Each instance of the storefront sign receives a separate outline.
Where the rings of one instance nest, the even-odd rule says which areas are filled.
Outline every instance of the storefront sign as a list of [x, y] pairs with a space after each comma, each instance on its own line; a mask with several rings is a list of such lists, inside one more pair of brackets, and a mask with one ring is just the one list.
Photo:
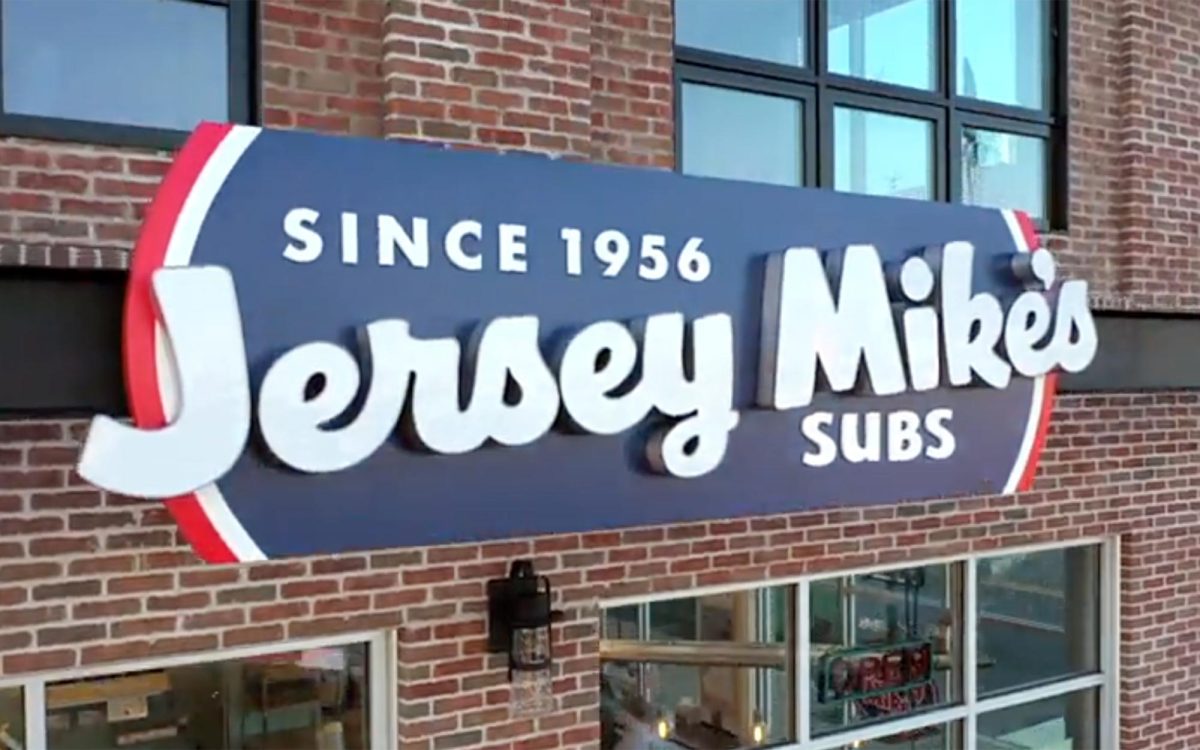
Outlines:
[[931, 641], [915, 641], [906, 643], [842, 649], [825, 655], [820, 661], [816, 698], [819, 703], [855, 700], [865, 715], [876, 716], [910, 712], [918, 707], [936, 704], [936, 686], [933, 680], [933, 651]]
[[1097, 349], [1084, 281], [1059, 281], [1050, 252], [1038, 250], [1029, 221], [1010, 212], [687, 177], [659, 171], [565, 163], [534, 156], [455, 152], [428, 146], [203, 124], [183, 148], [150, 209], [133, 257], [125, 322], [125, 369], [134, 426], [100, 416], [94, 422], [78, 468], [85, 478], [112, 491], [166, 501], [199, 553], [214, 562], [796, 511], [812, 507], [1018, 490], [1031, 482], [1053, 396], [1053, 372], [1084, 369]]

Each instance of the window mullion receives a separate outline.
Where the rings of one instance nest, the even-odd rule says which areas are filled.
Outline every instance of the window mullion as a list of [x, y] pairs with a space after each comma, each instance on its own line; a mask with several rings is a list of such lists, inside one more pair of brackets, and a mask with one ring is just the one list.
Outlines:
[[36, 679], [23, 685], [23, 697], [25, 721], [25, 732], [26, 750], [44, 750], [48, 747], [46, 729], [45, 679]]
[[963, 668], [962, 679], [963, 701], [968, 711], [963, 723], [963, 750], [976, 750], [976, 717], [975, 706], [977, 699], [977, 633], [978, 621], [977, 596], [977, 569], [976, 558], [972, 557], [964, 562], [963, 602], [962, 655]]
[[1120, 658], [1120, 611], [1119, 602], [1121, 593], [1120, 582], [1120, 538], [1116, 537], [1102, 546], [1100, 590], [1101, 621], [1100, 626], [1100, 667], [1104, 680], [1101, 690], [1100, 742], [1101, 750], [1116, 750], [1119, 744], [1120, 684], [1119, 678]]
[[810, 606], [810, 582], [805, 578], [794, 587], [795, 602], [793, 610], [795, 614], [793, 625], [793, 634], [796, 645], [795, 654], [793, 709], [795, 713], [795, 739], [802, 747], [807, 745], [811, 735], [811, 689], [811, 656], [809, 623], [811, 619]]

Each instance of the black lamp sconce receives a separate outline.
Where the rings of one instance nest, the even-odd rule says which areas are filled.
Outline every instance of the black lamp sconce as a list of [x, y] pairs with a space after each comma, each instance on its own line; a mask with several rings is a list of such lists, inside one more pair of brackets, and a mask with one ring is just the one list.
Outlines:
[[562, 619], [563, 611], [552, 609], [552, 594], [549, 578], [535, 574], [532, 560], [517, 560], [512, 563], [508, 577], [489, 581], [487, 585], [488, 609], [488, 648], [490, 653], [508, 653], [508, 674], [510, 682], [515, 672], [544, 672], [548, 678], [552, 662], [552, 624]]

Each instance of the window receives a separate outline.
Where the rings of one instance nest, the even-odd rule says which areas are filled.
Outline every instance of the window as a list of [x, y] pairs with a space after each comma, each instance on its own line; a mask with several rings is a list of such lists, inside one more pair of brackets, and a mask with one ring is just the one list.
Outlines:
[[754, 0], [675, 0], [678, 95], [678, 166], [686, 174], [785, 184], [801, 184], [857, 193], [1023, 209], [1045, 229], [1065, 227], [1065, 36], [1067, 3], [1050, 0]]
[[23, 748], [26, 744], [25, 721], [23, 691], [18, 685], [10, 687], [0, 687], [0, 748]]
[[1103, 570], [1116, 559], [1114, 545], [1044, 548], [807, 579], [778, 585], [621, 604], [605, 609], [602, 627], [601, 746], [604, 750], [660, 750], [683, 747], [706, 750], [769, 746], [816, 750], [878, 748], [913, 750], [1112, 750], [1116, 738], [1102, 722], [1101, 705], [1114, 705], [1115, 639], [1105, 625], [1117, 592]]
[[272, 748], [365, 750], [388, 745], [389, 695], [386, 661], [387, 643], [382, 635], [364, 642], [333, 639], [282, 645], [286, 650], [233, 653], [128, 667], [46, 677], [0, 688], [0, 747], [54, 748], [58, 750], [94, 750], [98, 748], [222, 748], [252, 750]]
[[201, 120], [249, 122], [252, 110], [251, 59], [253, 3], [223, 0], [0, 0], [0, 133], [136, 145], [173, 146]]

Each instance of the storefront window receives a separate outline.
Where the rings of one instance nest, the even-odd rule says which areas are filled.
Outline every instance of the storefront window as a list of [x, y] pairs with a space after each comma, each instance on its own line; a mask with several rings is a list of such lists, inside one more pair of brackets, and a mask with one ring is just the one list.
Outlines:
[[19, 750], [26, 746], [23, 690], [19, 687], [0, 688], [0, 747], [4, 750]]
[[978, 675], [979, 692], [984, 696], [1042, 682], [1097, 671], [1099, 664], [1100, 581], [1097, 547], [1084, 547], [988, 558], [978, 563], [978, 647], [983, 657]]
[[795, 66], [803, 66], [806, 53], [804, 36], [805, 14], [804, 3], [793, 0], [675, 0], [675, 38], [678, 45]]
[[981, 750], [1092, 750], [1100, 746], [1097, 733], [1098, 690], [1086, 690], [980, 715], [977, 721], [977, 738], [976, 747]]
[[870, 80], [928, 90], [936, 88], [939, 54], [934, 0], [904, 0], [882, 3], [865, 3], [860, 0], [829, 0], [827, 14], [828, 36], [828, 64], [830, 72]]
[[957, 0], [957, 93], [962, 96], [1033, 109], [1041, 109], [1045, 106], [1046, 46], [1050, 4], [1023, 0]]
[[804, 750], [955, 750], [972, 744], [980, 750], [1112, 750], [1101, 741], [1100, 699], [1116, 687], [1100, 667], [1106, 635], [1101, 626], [1102, 603], [1115, 594], [1102, 575], [1102, 546], [1092, 545], [1016, 552], [806, 579], [784, 585], [662, 599], [610, 608], [603, 617], [601, 703], [603, 750], [724, 750], [784, 744]]
[[918, 730], [901, 732], [872, 740], [857, 741], [843, 747], [843, 750], [954, 750], [965, 746], [961, 739], [961, 724], [944, 724], [925, 727]]
[[335, 748], [342, 750], [364, 750], [369, 747], [367, 645], [355, 644], [287, 652], [230, 660], [50, 683], [45, 687], [47, 746], [59, 750], [94, 750], [122, 748], [150, 750], [184, 748], [264, 750], [270, 749]]
[[802, 102], [791, 98], [753, 93], [724, 87], [685, 83], [681, 89], [680, 106], [684, 114], [680, 136], [682, 156], [680, 167], [685, 174], [795, 186], [802, 184], [803, 166]]
[[934, 123], [930, 120], [838, 106], [834, 112], [834, 161], [836, 190], [875, 195], [921, 199], [932, 199], [935, 193], [934, 174]]
[[1047, 143], [1045, 138], [964, 127], [962, 145], [962, 197], [965, 204], [1025, 210], [1035, 220], [1047, 217]]
[[659, 601], [644, 607], [647, 628], [634, 639], [616, 638], [613, 629], [629, 621], [606, 617], [604, 637], [607, 658], [602, 673], [601, 709], [603, 749], [630, 750], [653, 747], [730, 748], [777, 744], [792, 739], [791, 723], [792, 692], [789, 687], [787, 634], [791, 629], [786, 589], [777, 588]]
[[824, 734], [861, 723], [898, 718], [960, 700], [961, 664], [958, 648], [961, 638], [962, 616], [958, 606], [959, 566], [937, 565], [817, 581], [810, 583], [810, 627], [812, 734]]

